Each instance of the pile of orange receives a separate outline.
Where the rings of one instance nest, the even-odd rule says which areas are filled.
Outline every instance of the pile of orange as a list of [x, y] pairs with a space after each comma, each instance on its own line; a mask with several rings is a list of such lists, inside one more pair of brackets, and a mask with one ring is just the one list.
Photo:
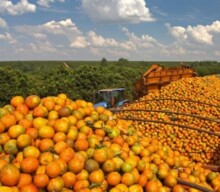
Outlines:
[[[151, 93], [143, 97], [139, 100], [124, 108], [132, 111], [124, 111], [118, 114], [118, 118], [129, 118], [141, 120], [149, 120], [149, 122], [139, 121], [133, 121], [136, 130], [141, 132], [145, 136], [158, 139], [162, 144], [170, 146], [173, 150], [177, 150], [182, 154], [197, 162], [216, 164], [220, 165], [220, 96], [220, 79], [214, 76], [209, 76], [205, 77], [185, 78], [178, 81], [175, 81], [164, 87], [158, 92]], [[196, 130], [190, 129], [191, 127], [198, 129]], [[211, 133], [203, 132], [201, 130], [211, 132]], [[189, 127], [187, 129], [181, 126]], [[212, 133], [218, 134], [214, 136]]]
[[100, 192], [104, 191], [117, 192], [140, 192], [171, 191], [175, 192], [186, 191], [198, 191], [190, 187], [179, 184], [177, 178], [185, 180], [216, 191], [220, 191], [220, 173], [204, 169], [200, 163], [195, 163], [185, 156], [167, 146], [161, 145], [158, 140], [139, 135], [139, 131], [136, 132], [134, 127], [130, 122], [119, 119], [108, 110], [101, 107], [94, 108], [92, 103], [81, 100], [72, 101], [64, 93], [57, 96], [40, 98], [34, 94], [25, 98], [18, 96], [12, 98], [10, 103], [0, 109], [0, 192], [35, 192], [39, 191], [44, 192], [91, 192]]

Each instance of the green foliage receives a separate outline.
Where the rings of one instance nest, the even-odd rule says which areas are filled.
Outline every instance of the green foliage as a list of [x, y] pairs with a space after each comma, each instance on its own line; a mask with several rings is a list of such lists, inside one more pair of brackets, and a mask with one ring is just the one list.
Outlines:
[[102, 66], [106, 66], [107, 64], [107, 59], [104, 57], [103, 57], [100, 63]]
[[[93, 95], [97, 90], [105, 88], [112, 88], [123, 87], [127, 88], [125, 93], [127, 98], [132, 101], [133, 100], [134, 86], [135, 81], [141, 77], [141, 76], [152, 64], [157, 63], [165, 67], [172, 66], [179, 66], [180, 62], [163, 62], [129, 61], [126, 59], [120, 58], [117, 62], [108, 60], [107, 65], [100, 65], [100, 61], [95, 61], [91, 62], [87, 61], [84, 62], [80, 61], [65, 61], [69, 68], [60, 61], [47, 61], [19, 62], [0, 62], [0, 106], [2, 106], [9, 103], [11, 98], [16, 95], [20, 95], [24, 97], [33, 94], [39, 95], [40, 97], [51, 96], [55, 96], [60, 93], [64, 93], [68, 95], [68, 97], [74, 100], [79, 99], [84, 99], [88, 101], [92, 101]], [[187, 65], [191, 66], [195, 69], [199, 76], [203, 76], [213, 74], [220, 74], [220, 63], [213, 61], [201, 61], [199, 62], [187, 62]]]

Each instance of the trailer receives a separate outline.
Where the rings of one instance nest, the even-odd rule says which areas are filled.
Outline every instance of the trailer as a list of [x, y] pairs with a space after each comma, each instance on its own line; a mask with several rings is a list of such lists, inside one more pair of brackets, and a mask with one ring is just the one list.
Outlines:
[[192, 67], [183, 65], [175, 67], [169, 67], [165, 68], [157, 64], [153, 64], [142, 76], [141, 78], [136, 81], [135, 86], [135, 90], [137, 98], [138, 98], [145, 95], [149, 93], [158, 91], [163, 87], [167, 85], [173, 81], [176, 81], [182, 78], [185, 78], [194, 77], [198, 75]]

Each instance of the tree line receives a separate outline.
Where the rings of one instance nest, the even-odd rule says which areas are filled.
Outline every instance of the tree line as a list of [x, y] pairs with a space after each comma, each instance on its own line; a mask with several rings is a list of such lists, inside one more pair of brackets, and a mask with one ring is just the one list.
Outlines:
[[[63, 65], [60, 61], [52, 62], [53, 61], [47, 62], [15, 62], [11, 63], [3, 62], [0, 63], [0, 107], [8, 104], [11, 98], [16, 95], [20, 95], [24, 97], [33, 94], [39, 95], [41, 97], [58, 95], [60, 93], [66, 93], [68, 97], [74, 100], [79, 99], [84, 99], [91, 102], [95, 91], [105, 88], [124, 87], [126, 88], [126, 97], [131, 100], [134, 98], [134, 84], [149, 67], [154, 63], [158, 63], [165, 67], [179, 65], [179, 62], [160, 62], [162, 63], [154, 62], [147, 62], [143, 61], [137, 62], [133, 62], [122, 58], [115, 62], [102, 59], [100, 62], [73, 62], [67, 61], [65, 62], [68, 66]], [[209, 61], [203, 62], [189, 62], [188, 65], [194, 67], [199, 76], [214, 74], [220, 74], [220, 63]]]

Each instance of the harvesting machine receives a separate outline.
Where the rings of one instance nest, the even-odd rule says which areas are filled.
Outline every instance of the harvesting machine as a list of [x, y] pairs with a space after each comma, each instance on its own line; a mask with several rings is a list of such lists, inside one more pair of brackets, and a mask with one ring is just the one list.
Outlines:
[[135, 90], [137, 98], [138, 98], [151, 92], [154, 92], [159, 90], [164, 86], [168, 85], [170, 82], [178, 80], [182, 78], [194, 77], [197, 76], [195, 70], [191, 67], [183, 65], [176, 67], [171, 67], [165, 68], [157, 64], [153, 64], [142, 76], [141, 78], [136, 81], [135, 86]]

